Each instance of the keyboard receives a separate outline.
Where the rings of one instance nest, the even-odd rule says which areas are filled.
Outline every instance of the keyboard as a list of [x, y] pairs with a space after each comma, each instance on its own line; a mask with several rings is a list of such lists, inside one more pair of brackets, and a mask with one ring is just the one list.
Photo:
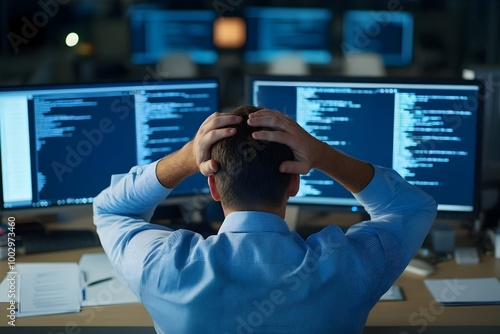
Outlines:
[[17, 240], [16, 241], [16, 248], [20, 254], [30, 254], [46, 252], [67, 250], [90, 247], [101, 246], [98, 236], [95, 232], [88, 230], [65, 230], [63, 231], [53, 231], [43, 234], [26, 235]]

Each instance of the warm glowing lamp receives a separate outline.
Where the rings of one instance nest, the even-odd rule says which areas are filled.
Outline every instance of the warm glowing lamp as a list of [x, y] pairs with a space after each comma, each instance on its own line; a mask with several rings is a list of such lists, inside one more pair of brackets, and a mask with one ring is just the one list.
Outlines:
[[246, 38], [246, 27], [245, 22], [242, 18], [238, 17], [219, 17], [214, 23], [214, 38], [213, 36], [214, 45], [219, 48], [225, 48], [230, 49], [241, 48], [245, 44]]

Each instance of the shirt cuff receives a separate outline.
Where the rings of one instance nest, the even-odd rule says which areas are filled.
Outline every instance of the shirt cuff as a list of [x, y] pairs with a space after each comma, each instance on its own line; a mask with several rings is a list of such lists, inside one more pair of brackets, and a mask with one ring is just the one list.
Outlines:
[[392, 169], [374, 165], [374, 174], [373, 178], [367, 186], [360, 192], [353, 196], [369, 211], [380, 205], [380, 203], [386, 203], [396, 196], [403, 180], [399, 174]]
[[159, 181], [156, 175], [156, 167], [159, 160], [148, 165], [136, 167], [137, 168], [136, 172], [139, 177], [136, 184], [135, 189], [140, 190], [142, 198], [149, 202], [160, 202], [164, 200], [166, 196], [168, 196], [172, 190], [172, 189], [164, 187]]

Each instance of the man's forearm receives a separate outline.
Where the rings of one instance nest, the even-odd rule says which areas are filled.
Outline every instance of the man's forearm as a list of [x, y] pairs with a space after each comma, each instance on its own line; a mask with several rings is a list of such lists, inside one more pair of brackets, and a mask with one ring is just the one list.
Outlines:
[[159, 181], [164, 187], [172, 189], [179, 184], [182, 180], [198, 171], [198, 167], [195, 160], [192, 150], [193, 150], [193, 144], [191, 140], [179, 150], [165, 157], [158, 162], [156, 169], [156, 174]]
[[352, 157], [330, 147], [327, 143], [321, 142], [318, 149], [318, 157], [317, 161], [313, 167], [323, 172], [341, 184], [352, 193], [357, 193], [364, 189], [369, 184], [372, 179], [374, 174], [374, 170], [371, 164]]

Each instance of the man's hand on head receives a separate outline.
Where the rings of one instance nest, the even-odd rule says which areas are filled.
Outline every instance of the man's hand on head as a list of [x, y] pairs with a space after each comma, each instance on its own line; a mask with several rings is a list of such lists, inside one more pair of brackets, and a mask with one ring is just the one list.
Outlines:
[[242, 122], [242, 118], [234, 115], [218, 113], [216, 112], [208, 117], [202, 124], [196, 134], [194, 139], [189, 142], [179, 150], [167, 156], [160, 160], [156, 168], [156, 174], [158, 179], [162, 185], [168, 188], [173, 188], [179, 184], [183, 179], [199, 170], [202, 174], [207, 176], [217, 172], [218, 166], [216, 162], [210, 158], [210, 153], [212, 145], [221, 139], [232, 136], [236, 133], [236, 129], [229, 126]]
[[193, 153], [195, 157], [196, 163], [201, 173], [206, 176], [216, 173], [218, 169], [217, 162], [210, 158], [210, 153], [212, 145], [224, 138], [232, 136], [236, 133], [236, 129], [228, 126], [240, 123], [242, 121], [242, 117], [230, 114], [224, 114], [216, 112], [207, 118], [200, 127], [193, 141]]
[[326, 144], [318, 140], [305, 131], [304, 129], [288, 116], [280, 112], [267, 109], [263, 109], [249, 115], [248, 124], [254, 127], [263, 127], [273, 129], [257, 131], [252, 134], [253, 138], [257, 140], [262, 140], [280, 143], [289, 146], [294, 153], [295, 161], [284, 161], [280, 166], [281, 173], [302, 174], [307, 174], [310, 170], [316, 166], [318, 159], [321, 159], [321, 151]]

